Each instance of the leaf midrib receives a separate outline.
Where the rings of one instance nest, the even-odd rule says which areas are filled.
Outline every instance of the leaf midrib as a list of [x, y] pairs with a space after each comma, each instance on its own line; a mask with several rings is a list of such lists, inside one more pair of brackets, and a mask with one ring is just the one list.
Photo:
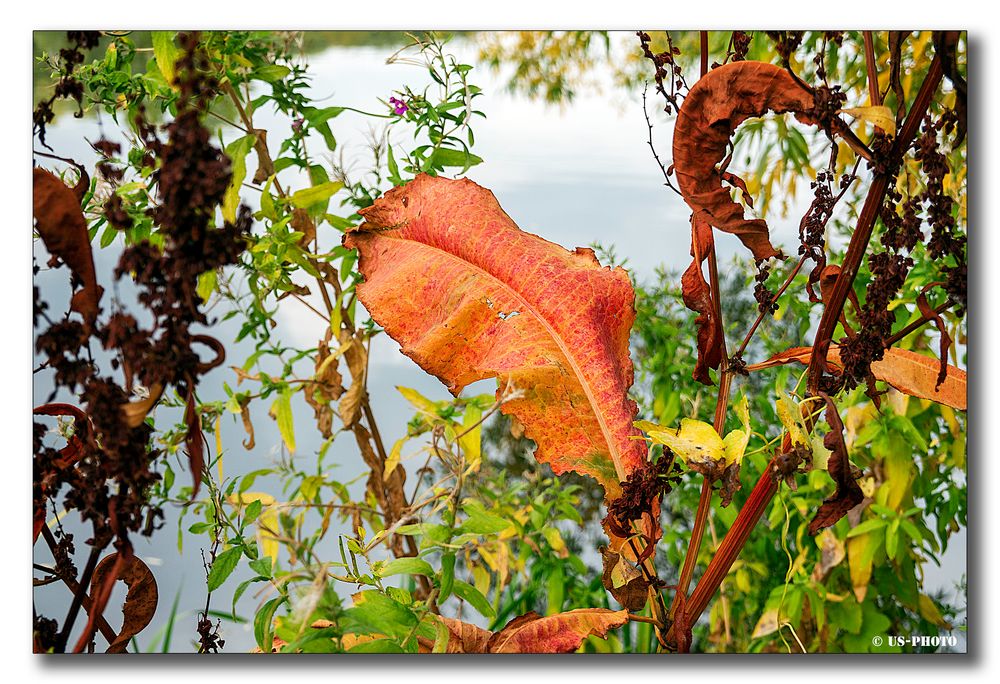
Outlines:
[[445, 249], [423, 242], [409, 238], [383, 235], [392, 239], [405, 240], [438, 252], [498, 283], [518, 300], [530, 314], [540, 322], [568, 361], [590, 404], [593, 412], [597, 418], [602, 434], [608, 446], [617, 476], [621, 482], [626, 479], [619, 451], [594, 394], [582, 371], [561, 337], [547, 320], [512, 286], [478, 265], [461, 258]]

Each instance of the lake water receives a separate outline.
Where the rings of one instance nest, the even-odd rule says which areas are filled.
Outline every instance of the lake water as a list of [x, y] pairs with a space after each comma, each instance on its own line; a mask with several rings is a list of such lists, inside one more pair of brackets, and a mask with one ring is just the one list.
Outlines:
[[[571, 106], [562, 108], [508, 93], [504, 77], [478, 65], [469, 76], [486, 94], [476, 102], [488, 118], [475, 123], [476, 153], [486, 161], [466, 175], [493, 192], [502, 206], [520, 227], [571, 249], [597, 242], [613, 247], [640, 280], [652, 278], [658, 265], [681, 271], [689, 261], [689, 211], [680, 198], [663, 187], [661, 174], [649, 151], [640, 92], [627, 93], [612, 86], [608, 74], [596, 74], [602, 90], [580, 92]], [[318, 106], [349, 106], [368, 111], [382, 111], [378, 98], [386, 99], [405, 83], [417, 89], [429, 80], [419, 67], [385, 63], [395, 47], [332, 47], [309, 57], [315, 95], [326, 99]], [[196, 538], [186, 535], [183, 556], [176, 551], [177, 509], [167, 510], [168, 523], [151, 541], [136, 539], [136, 551], [150, 564], [159, 584], [160, 606], [153, 624], [138, 637], [144, 649], [165, 623], [174, 597], [178, 595], [181, 614], [172, 643], [173, 651], [188, 651], [194, 639], [195, 612], [204, 604], [204, 575]], [[399, 352], [398, 347], [383, 334], [373, 342], [368, 386], [386, 444], [403, 435], [412, 410], [395, 389], [396, 384], [411, 387], [434, 399], [449, 398], [445, 388]], [[261, 409], [255, 413], [256, 447], [251, 453], [241, 448], [242, 428], [236, 419], [222, 421], [226, 473], [233, 474], [271, 465], [278, 458], [280, 437], [274, 424]], [[74, 158], [92, 168], [97, 158], [83, 139], [96, 140], [103, 129], [112, 139], [119, 138], [113, 120], [61, 116], [49, 131], [48, 139], [57, 154]], [[324, 336], [324, 321], [293, 300], [285, 299], [278, 315], [281, 333], [291, 344], [308, 349]], [[368, 120], [348, 112], [333, 121], [333, 129], [348, 161], [364, 159]], [[942, 568], [926, 567], [930, 585], [950, 588], [965, 569], [965, 532], [952, 543]], [[301, 400], [295, 406], [299, 458], [308, 463], [319, 444], [310, 411]], [[337, 476], [345, 482], [361, 473], [354, 440], [341, 438], [333, 446], [326, 462], [338, 464]], [[66, 603], [65, 589], [55, 584], [35, 592], [40, 612], [61, 619]], [[244, 652], [254, 646], [251, 627], [222, 623], [227, 652]], [[220, 367], [203, 380], [199, 396], [204, 400], [222, 399], [221, 382], [236, 383], [232, 371]], [[221, 324], [214, 333], [230, 349], [229, 362], [238, 363], [253, 350], [245, 344], [230, 346], [239, 328], [231, 321]], [[776, 244], [794, 244], [798, 219], [768, 216]], [[260, 110], [254, 124], [269, 131], [269, 140], [280, 140], [288, 125]], [[238, 580], [251, 575], [244, 567], [213, 598], [213, 607], [226, 611]], [[117, 261], [118, 246], [96, 252], [98, 273], [107, 278]], [[726, 264], [742, 249], [733, 236], [719, 236], [720, 263]], [[450, 51], [475, 65], [477, 46], [469, 40], [455, 40]], [[37, 280], [43, 291], [60, 288], [66, 271], [42, 272]], [[664, 121], [655, 127], [658, 149], [669, 157], [671, 130]], [[238, 614], [251, 617], [258, 599], [251, 590], [239, 601]], [[44, 399], [49, 390], [43, 373], [36, 379], [36, 399]], [[480, 383], [469, 391], [493, 392], [488, 383]], [[121, 624], [113, 608], [107, 614], [113, 627]], [[254, 488], [278, 491], [265, 480]], [[178, 481], [187, 482], [187, 472], [178, 472]], [[39, 563], [45, 558], [40, 545], [36, 550]], [[77, 536], [79, 550], [86, 533]]]

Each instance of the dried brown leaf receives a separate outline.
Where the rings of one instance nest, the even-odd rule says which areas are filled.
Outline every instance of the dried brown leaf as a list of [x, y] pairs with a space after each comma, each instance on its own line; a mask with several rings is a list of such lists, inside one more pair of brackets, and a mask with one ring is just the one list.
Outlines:
[[723, 185], [723, 172], [717, 166], [726, 156], [732, 134], [741, 123], [749, 118], [761, 116], [769, 111], [777, 113], [794, 112], [801, 121], [813, 122], [806, 113], [814, 107], [813, 93], [793, 78], [788, 71], [772, 64], [750, 61], [741, 61], [724, 65], [710, 71], [692, 87], [678, 114], [674, 130], [673, 161], [679, 189], [696, 217], [719, 229], [736, 235], [758, 260], [780, 256], [780, 252], [771, 245], [766, 222], [761, 219], [745, 219], [742, 206], [732, 200], [730, 190]]
[[83, 286], [74, 294], [71, 303], [71, 308], [81, 314], [88, 325], [93, 325], [99, 312], [99, 301], [103, 291], [97, 283], [95, 270], [87, 225], [82, 212], [79, 199], [74, 190], [65, 185], [57, 176], [41, 168], [34, 168], [33, 173], [33, 210], [36, 228], [50, 254], [63, 260]]
[[[124, 582], [129, 588], [122, 610], [124, 617], [123, 625], [117, 637], [109, 647], [106, 653], [123, 653], [132, 637], [142, 631], [151, 621], [155, 613], [158, 601], [158, 590], [155, 578], [145, 562], [132, 554], [124, 562], [118, 573], [117, 580]], [[114, 571], [119, 554], [113, 553], [103, 559], [95, 568], [91, 584], [95, 592], [107, 579], [107, 575]]]
[[702, 271], [702, 264], [714, 247], [714, 241], [711, 226], [706, 222], [692, 216], [692, 234], [691, 255], [694, 259], [681, 277], [682, 295], [685, 306], [699, 314], [696, 319], [698, 356], [693, 373], [693, 379], [708, 385], [712, 384], [708, 369], [717, 369], [721, 363], [722, 353], [719, 323], [715, 315], [715, 306], [709, 285]]
[[827, 465], [827, 471], [836, 484], [836, 489], [833, 495], [825, 500], [811, 521], [808, 530], [810, 534], [815, 535], [822, 529], [833, 525], [864, 499], [864, 495], [854, 476], [844, 440], [844, 426], [834, 403], [827, 394], [822, 394], [827, 406], [826, 419], [830, 426], [830, 431], [824, 438], [824, 446], [831, 452]]

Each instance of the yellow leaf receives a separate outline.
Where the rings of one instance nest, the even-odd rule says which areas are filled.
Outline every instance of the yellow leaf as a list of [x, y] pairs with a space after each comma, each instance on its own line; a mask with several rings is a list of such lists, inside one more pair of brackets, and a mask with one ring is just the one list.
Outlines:
[[472, 470], [478, 470], [481, 460], [481, 444], [482, 432], [481, 428], [482, 410], [476, 405], [470, 404], [465, 407], [463, 418], [463, 425], [462, 435], [458, 440], [466, 461]]
[[401, 456], [401, 450], [408, 438], [404, 436], [396, 441], [393, 446], [388, 457], [385, 462], [383, 478], [387, 482], [392, 473], [399, 464]]
[[783, 392], [779, 390], [779, 397], [776, 403], [776, 410], [778, 418], [788, 433], [793, 444], [806, 446], [808, 443], [808, 438], [800, 423], [800, 418], [801, 414], [798, 405]]
[[280, 434], [290, 453], [294, 453], [296, 448], [294, 430], [294, 425], [291, 404], [291, 392], [287, 387], [279, 392], [277, 398], [272, 405], [269, 413], [277, 422]]
[[679, 428], [674, 429], [666, 428], [647, 421], [637, 421], [635, 425], [646, 433], [653, 442], [665, 445], [686, 462], [707, 463], [720, 460], [725, 456], [726, 445], [713, 426], [705, 422], [687, 418], [682, 418]]
[[943, 618], [937, 606], [930, 597], [924, 594], [920, 594], [919, 599], [919, 610], [921, 615], [927, 620], [939, 626], [951, 629], [951, 625]]
[[815, 434], [811, 436], [812, 458], [812, 468], [815, 470], [827, 470], [828, 462], [831, 451], [825, 447], [822, 437]]
[[854, 593], [856, 598], [859, 603], [863, 602], [867, 592], [871, 576], [874, 557], [876, 552], [881, 545], [884, 537], [884, 528], [877, 528], [866, 533], [847, 539], [847, 551], [850, 575]]
[[757, 623], [751, 636], [752, 640], [776, 632], [778, 629], [778, 607], [773, 607], [764, 611], [761, 615]]
[[895, 135], [896, 130], [895, 125], [895, 119], [890, 109], [885, 106], [868, 106], [843, 109], [840, 112], [872, 124], [882, 129], [890, 135]]
[[724, 440], [725, 450], [724, 458], [726, 464], [740, 463], [745, 453], [749, 440], [749, 432], [745, 430], [733, 430], [727, 434]]
[[260, 516], [256, 519], [257, 531], [257, 539], [261, 549], [261, 555], [268, 556], [272, 559], [272, 565], [277, 559], [280, 547], [278, 541], [273, 535], [279, 531], [278, 509], [275, 498], [271, 495], [263, 492], [244, 492], [229, 497], [230, 503], [235, 506], [245, 506], [255, 501], [260, 501], [263, 507]]
[[437, 403], [425, 397], [416, 390], [411, 388], [400, 386], [396, 386], [397, 391], [412, 405], [420, 412], [432, 417], [437, 417]]

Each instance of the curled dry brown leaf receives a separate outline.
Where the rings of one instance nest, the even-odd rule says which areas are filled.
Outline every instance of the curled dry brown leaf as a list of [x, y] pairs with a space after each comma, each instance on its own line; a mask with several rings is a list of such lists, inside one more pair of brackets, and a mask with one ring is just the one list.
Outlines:
[[709, 72], [692, 87], [677, 116], [673, 140], [673, 164], [680, 191], [697, 218], [717, 228], [736, 235], [758, 260], [780, 256], [780, 252], [770, 244], [767, 225], [763, 219], [746, 219], [741, 205], [733, 201], [728, 188], [722, 184], [727, 172], [717, 166], [726, 156], [732, 134], [741, 123], [749, 118], [761, 116], [769, 111], [777, 113], [794, 112], [799, 120], [812, 124], [814, 120], [806, 113], [815, 106], [812, 91], [798, 81], [785, 69], [768, 63], [749, 61], [740, 61], [721, 66]]
[[823, 399], [826, 403], [826, 419], [831, 429], [824, 438], [824, 446], [831, 452], [827, 465], [827, 471], [836, 484], [835, 493], [824, 501], [809, 524], [808, 530], [811, 535], [815, 535], [822, 529], [833, 525], [863, 500], [864, 496], [854, 476], [844, 440], [844, 426], [835, 404], [828, 395], [822, 394]]

